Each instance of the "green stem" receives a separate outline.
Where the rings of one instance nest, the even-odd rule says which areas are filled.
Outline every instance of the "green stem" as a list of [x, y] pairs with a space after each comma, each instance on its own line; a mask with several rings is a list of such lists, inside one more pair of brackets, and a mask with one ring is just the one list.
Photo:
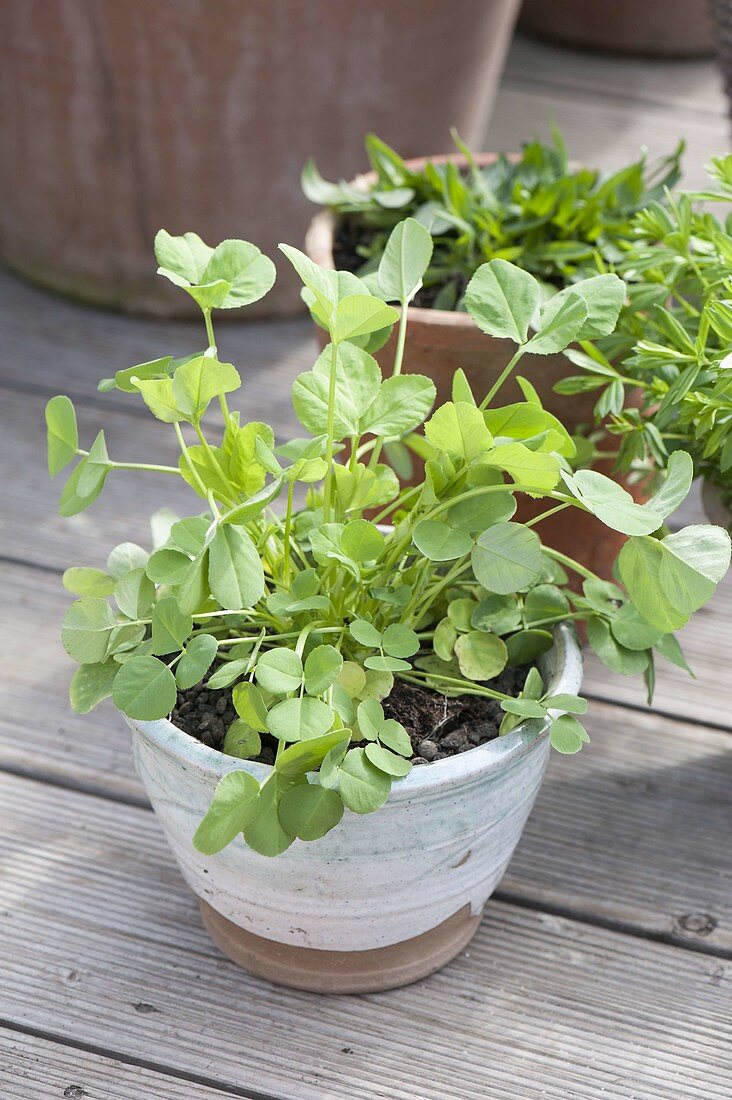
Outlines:
[[326, 524], [330, 519], [333, 472], [333, 456], [336, 382], [337, 378], [337, 366], [338, 344], [333, 341], [332, 345], [329, 381], [327, 420], [327, 435], [325, 460], [327, 468], [325, 476], [323, 506], [323, 519]]
[[496, 381], [490, 389], [479, 407], [481, 411], [485, 410], [488, 406], [497, 392], [508, 378], [523, 355], [523, 348], [519, 347]]
[[523, 526], [532, 527], [541, 521], [550, 517], [562, 511], [571, 506], [571, 502], [563, 502], [541, 514], [525, 522]]
[[474, 683], [456, 678], [434, 673], [429, 673], [413, 669], [411, 673], [400, 673], [398, 678], [418, 683], [423, 680], [436, 681], [459, 687], [464, 694], [474, 694], [502, 700], [511, 700], [512, 696], [484, 687]]
[[568, 556], [554, 549], [544, 545], [542, 548], [545, 553], [554, 560], [587, 579], [599, 580], [600, 579], [597, 575]]
[[181, 476], [179, 468], [170, 466], [129, 462], [110, 462], [110, 468], [117, 469], [142, 470], [161, 473], [172, 474]]
[[[218, 359], [218, 354], [212, 319], [212, 309], [204, 309], [203, 312], [209, 348], [213, 353], [215, 358]], [[225, 395], [221, 394], [219, 398], [220, 407], [225, 423], [227, 423], [230, 417], [230, 412]]]
[[[397, 342], [392, 373], [392, 377], [398, 377], [401, 373], [403, 363], [406, 335], [408, 312], [407, 303], [402, 301], [397, 336]], [[384, 441], [380, 436], [376, 441], [369, 463], [369, 468], [374, 469], [379, 460]]]
[[196, 484], [201, 494], [205, 498], [207, 495], [207, 490], [192, 462], [178, 421], [174, 423], [174, 428], [183, 457], [187, 465], [192, 478]]
[[289, 584], [290, 561], [290, 546], [292, 519], [294, 482], [288, 481], [287, 502], [283, 540], [283, 577], [285, 585]]

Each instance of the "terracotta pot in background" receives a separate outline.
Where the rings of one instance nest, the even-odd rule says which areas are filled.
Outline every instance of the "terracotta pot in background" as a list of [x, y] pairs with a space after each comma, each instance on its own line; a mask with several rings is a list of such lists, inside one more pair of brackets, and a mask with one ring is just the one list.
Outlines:
[[[406, 153], [448, 142], [452, 124], [473, 144], [482, 138], [520, 0], [374, 0], [365, 6], [333, 0], [215, 0], [6, 0], [0, 56], [0, 256], [10, 267], [43, 286], [104, 306], [167, 315], [186, 310], [186, 298], [155, 277], [151, 240], [161, 226], [176, 234], [193, 229], [212, 244], [231, 236], [250, 239], [273, 257], [278, 241], [301, 244], [312, 209], [299, 188], [300, 169], [311, 154], [327, 177], [351, 176], [364, 159], [363, 135], [371, 129]], [[248, 316], [300, 310], [295, 273], [282, 261], [274, 290]]]
[[710, 55], [713, 51], [712, 36], [706, 0], [615, 0], [611, 3], [606, 0], [524, 0], [520, 20], [521, 29], [544, 39], [589, 50], [669, 57], [701, 57]]
[[[437, 385], [438, 403], [450, 400], [453, 376], [458, 367], [463, 369], [478, 400], [485, 394], [506, 365], [516, 347], [511, 341], [489, 337], [479, 329], [467, 313], [410, 306], [403, 372], [428, 375]], [[573, 508], [571, 515], [562, 512], [541, 523], [540, 534], [545, 543], [574, 558], [606, 579], [611, 579], [612, 567], [626, 537], [608, 529], [590, 514]], [[593, 423], [593, 410], [597, 395], [590, 393], [566, 397], [553, 393], [553, 385], [575, 370], [562, 353], [545, 356], [525, 355], [515, 372], [528, 378], [536, 389], [545, 408], [560, 419], [570, 433]], [[335, 219], [331, 211], [322, 211], [312, 221], [306, 237], [306, 248], [310, 257], [322, 267], [334, 268], [333, 243]], [[396, 345], [396, 329], [387, 343], [375, 356], [386, 374], [391, 371]], [[524, 521], [547, 509], [546, 502], [534, 502], [522, 496], [517, 519]], [[501, 405], [520, 400], [524, 397], [513, 377], [502, 387], [498, 400]], [[467, 165], [464, 157], [457, 155], [413, 159], [407, 163], [418, 170], [429, 160], [439, 162], [450, 160], [462, 168]], [[642, 489], [619, 479], [637, 500], [645, 499]], [[475, 160], [483, 166], [493, 163], [497, 154], [479, 154]], [[355, 178], [353, 185], [365, 187], [374, 179], [371, 173]], [[327, 342], [327, 334], [318, 326], [317, 335], [321, 347]], [[609, 475], [612, 463], [603, 463], [596, 468]]]

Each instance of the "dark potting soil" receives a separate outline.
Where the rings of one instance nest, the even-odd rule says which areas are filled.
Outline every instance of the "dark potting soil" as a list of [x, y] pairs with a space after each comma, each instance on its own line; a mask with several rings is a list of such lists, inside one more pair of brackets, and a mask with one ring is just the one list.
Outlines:
[[[413, 749], [412, 763], [423, 764], [438, 761], [468, 750], [496, 738], [503, 713], [497, 700], [471, 695], [449, 698], [397, 680], [391, 693], [383, 702], [385, 715], [402, 723], [409, 734]], [[198, 685], [178, 693], [177, 703], [171, 714], [171, 722], [209, 747], [222, 750], [226, 731], [236, 718], [230, 688], [211, 690]], [[522, 690], [529, 667], [505, 669], [501, 675], [486, 684], [498, 691], [514, 696]], [[268, 734], [262, 734], [262, 750], [255, 760], [270, 765], [274, 763], [277, 741]]]
[[[357, 273], [364, 263], [364, 259], [358, 250], [360, 246], [369, 246], [374, 236], [374, 229], [367, 225], [359, 215], [346, 215], [337, 221], [334, 234], [333, 249], [333, 258], [336, 269]], [[440, 283], [421, 288], [413, 300], [413, 305], [422, 308], [432, 308], [437, 297], [445, 283]], [[460, 300], [464, 294], [468, 281], [466, 277], [457, 271], [449, 280], [456, 284], [456, 300]]]

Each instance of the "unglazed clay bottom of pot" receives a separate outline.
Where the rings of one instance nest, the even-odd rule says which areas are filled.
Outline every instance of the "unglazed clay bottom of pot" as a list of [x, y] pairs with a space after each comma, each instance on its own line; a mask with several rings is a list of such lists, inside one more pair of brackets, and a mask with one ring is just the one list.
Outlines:
[[205, 926], [216, 946], [233, 961], [252, 974], [282, 985], [318, 993], [349, 994], [381, 991], [406, 985], [432, 974], [452, 959], [471, 941], [482, 919], [482, 912], [473, 916], [469, 904], [433, 929], [399, 943], [380, 948], [356, 951], [333, 951], [292, 946], [263, 938], [241, 928], [221, 915], [206, 902], [198, 899]]
[[[269, 859], [248, 848], [240, 836], [213, 857], [196, 851], [191, 841], [221, 778], [231, 770], [247, 770], [261, 782], [272, 772], [269, 765], [228, 757], [193, 738], [167, 720], [144, 722], [130, 720], [135, 762], [158, 819], [186, 882], [201, 900], [207, 928], [220, 949], [251, 972], [282, 984], [324, 992], [361, 992], [403, 985], [433, 972], [463, 948], [477, 928], [485, 903], [505, 872], [540, 787], [549, 754], [548, 729], [542, 721], [525, 722], [512, 733], [436, 763], [421, 765], [395, 785], [381, 810], [362, 816], [346, 811], [340, 825], [315, 843], [296, 841], [282, 855]], [[582, 673], [581, 652], [574, 632], [565, 625], [556, 628], [554, 648], [541, 659], [540, 667], [548, 695], [579, 692]]]

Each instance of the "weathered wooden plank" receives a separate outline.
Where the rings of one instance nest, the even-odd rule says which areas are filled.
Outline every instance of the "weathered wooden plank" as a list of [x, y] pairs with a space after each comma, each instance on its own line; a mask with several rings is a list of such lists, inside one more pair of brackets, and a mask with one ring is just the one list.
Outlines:
[[517, 33], [512, 43], [503, 76], [503, 85], [522, 87], [541, 97], [543, 90], [569, 89], [614, 102], [632, 100], [636, 111], [644, 112], [650, 105], [673, 115], [679, 132], [692, 124], [697, 114], [715, 117], [726, 128], [726, 103], [718, 67], [713, 60], [640, 59], [636, 56], [611, 55], [562, 47]]
[[[302, 1100], [318, 1097], [460, 1098], [548, 1096], [628, 1098], [686, 1097], [723, 1098], [732, 1087], [732, 1058], [725, 1042], [732, 1018], [732, 993], [719, 960], [494, 901], [471, 948], [442, 973], [411, 988], [367, 997], [318, 999], [277, 988], [248, 977], [218, 956], [203, 934], [194, 901], [177, 874], [150, 813], [72, 792], [57, 792], [55, 818], [46, 818], [47, 838], [26, 837], [16, 809], [21, 799], [3, 800], [5, 845], [0, 946], [6, 1019], [29, 1028], [52, 1031], [122, 1056], [148, 1059], [231, 1086], [255, 1083], [259, 1090]], [[48, 788], [17, 778], [5, 779], [29, 799], [46, 798]]]
[[156, 1100], [219, 1100], [223, 1097], [240, 1097], [248, 1094], [206, 1086], [187, 1079], [178, 1079], [150, 1069], [122, 1062], [35, 1036], [3, 1029], [0, 1024], [0, 1094], [10, 1100], [48, 1100], [59, 1097], [74, 1100]]
[[[732, 827], [732, 811], [725, 793], [732, 765], [727, 734], [665, 719], [648, 711], [636, 712], [594, 702], [587, 722], [593, 743], [576, 758], [554, 758], [529, 828], [503, 887], [514, 894], [600, 919], [611, 919], [666, 936], [677, 936], [732, 950], [732, 914], [730, 910], [732, 867], [726, 848], [709, 856], [709, 837], [727, 835]], [[0, 603], [8, 608], [1, 628], [5, 634], [5, 676], [0, 693], [0, 767], [144, 804], [144, 795], [131, 767], [127, 727], [109, 703], [85, 718], [72, 713], [66, 701], [67, 682], [73, 666], [62, 650], [53, 618], [60, 618], [65, 600], [54, 577], [6, 566], [0, 569]], [[686, 917], [700, 913], [711, 915], [713, 928], [699, 922]]]

